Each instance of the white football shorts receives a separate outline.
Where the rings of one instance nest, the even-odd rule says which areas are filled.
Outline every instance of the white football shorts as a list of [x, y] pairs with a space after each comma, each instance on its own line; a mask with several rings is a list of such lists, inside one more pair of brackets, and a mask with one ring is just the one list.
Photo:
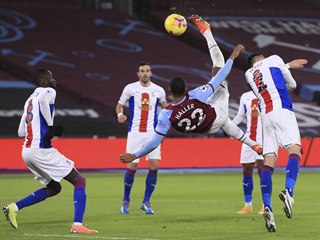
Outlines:
[[257, 159], [258, 160], [262, 160], [264, 159], [262, 155], [259, 155], [247, 145], [246, 144], [242, 144], [241, 152], [240, 161], [241, 164], [250, 163], [255, 163]]
[[74, 162], [70, 160], [60, 153], [59, 153], [57, 149], [53, 148], [41, 149], [43, 148], [22, 148], [22, 157], [27, 166], [31, 172], [35, 175], [35, 179], [41, 182], [42, 184], [47, 185], [52, 179], [57, 182], [59, 182], [66, 176], [70, 173], [74, 166]]
[[228, 113], [229, 105], [229, 97], [230, 95], [228, 89], [228, 85], [226, 80], [224, 80], [211, 96], [208, 98], [207, 103], [212, 106], [216, 108], [220, 107], [222, 108], [224, 112]]
[[[139, 150], [147, 141], [151, 140], [154, 134], [154, 132], [142, 132], [144, 133], [138, 132], [128, 132], [127, 139], [126, 152], [129, 153], [133, 153]], [[151, 159], [155, 159], [160, 160], [161, 158], [161, 143], [158, 147], [148, 154], [147, 153], [146, 158], [147, 160]], [[133, 161], [134, 163], [138, 163], [140, 159], [138, 158]]]
[[286, 109], [277, 109], [261, 116], [263, 132], [263, 155], [269, 154], [273, 154], [278, 155], [278, 150], [279, 146], [286, 148], [292, 145], [296, 144], [301, 146], [300, 134], [296, 118], [294, 112]]
[[228, 112], [229, 94], [227, 82], [224, 80], [221, 84], [213, 94], [207, 101], [207, 105], [208, 104], [214, 108], [216, 113], [216, 118], [212, 125], [212, 126], [208, 132], [209, 134], [217, 132], [220, 128], [224, 125], [228, 118]]

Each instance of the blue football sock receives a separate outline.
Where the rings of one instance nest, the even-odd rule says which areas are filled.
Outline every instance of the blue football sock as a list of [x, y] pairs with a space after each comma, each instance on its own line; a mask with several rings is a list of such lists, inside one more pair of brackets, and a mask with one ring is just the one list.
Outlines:
[[299, 156], [295, 154], [290, 154], [289, 157], [286, 168], [286, 178], [285, 187], [288, 191], [291, 197], [293, 196], [293, 193], [296, 181], [298, 176], [299, 170], [300, 156]]
[[261, 173], [261, 177], [260, 182], [262, 195], [264, 206], [269, 208], [272, 212], [271, 204], [272, 186], [272, 176], [274, 169], [275, 168], [265, 165], [262, 170]]
[[77, 222], [82, 223], [85, 210], [86, 206], [86, 192], [85, 188], [75, 188], [74, 191], [74, 222]]
[[153, 192], [155, 188], [157, 181], [157, 170], [149, 170], [146, 180], [146, 186], [144, 198], [143, 202], [150, 202], [150, 199]]
[[48, 196], [47, 192], [45, 188], [40, 188], [42, 189], [39, 189], [23, 199], [20, 199], [22, 200], [16, 202], [18, 209], [21, 209], [27, 206], [29, 206], [35, 204], [44, 200], [48, 197]]
[[123, 201], [130, 201], [130, 194], [134, 180], [134, 176], [136, 172], [135, 170], [127, 169], [125, 174], [124, 177], [124, 194]]
[[252, 202], [252, 198], [253, 184], [253, 179], [251, 175], [251, 177], [246, 176], [244, 177], [243, 178], [243, 183], [244, 199], [246, 203], [248, 203]]

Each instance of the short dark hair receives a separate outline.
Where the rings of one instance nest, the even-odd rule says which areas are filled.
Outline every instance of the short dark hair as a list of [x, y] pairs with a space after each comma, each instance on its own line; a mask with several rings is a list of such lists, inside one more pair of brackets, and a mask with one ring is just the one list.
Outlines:
[[46, 81], [43, 80], [46, 79], [53, 77], [52, 76], [52, 74], [50, 70], [46, 69], [39, 69], [35, 71], [32, 76], [32, 81], [38, 86], [46, 86]]
[[256, 57], [263, 55], [260, 53], [254, 53], [252, 54], [248, 57], [247, 62], [250, 68], [252, 67], [255, 61]]
[[148, 62], [143, 61], [139, 63], [138, 68], [138, 70], [140, 66], [145, 66], [146, 65], [150, 66], [152, 65]]
[[183, 95], [185, 92], [186, 85], [184, 80], [183, 79], [179, 77], [176, 77], [172, 79], [170, 83], [170, 90], [173, 95], [178, 97]]

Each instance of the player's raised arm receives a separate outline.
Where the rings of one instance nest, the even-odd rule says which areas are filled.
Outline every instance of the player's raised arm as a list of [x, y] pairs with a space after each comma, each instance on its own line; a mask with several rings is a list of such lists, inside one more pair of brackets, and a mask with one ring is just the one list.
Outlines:
[[[293, 92], [296, 88], [297, 86], [296, 82], [292, 76], [290, 72], [286, 72], [288, 73], [284, 73], [283, 75], [286, 81], [286, 85], [289, 92]], [[286, 66], [290, 69], [296, 69], [304, 67], [304, 65], [308, 63], [308, 60], [306, 59], [296, 59], [286, 64]]]
[[308, 60], [306, 59], [296, 59], [286, 64], [286, 66], [290, 69], [296, 69], [304, 67], [304, 65], [308, 63]]
[[213, 87], [215, 89], [217, 89], [223, 80], [227, 79], [226, 78], [229, 74], [232, 68], [234, 60], [237, 58], [244, 49], [244, 46], [240, 44], [238, 44], [234, 49], [225, 65], [219, 70], [216, 76], [212, 78], [209, 82]]
[[242, 51], [244, 51], [244, 46], [242, 44], [238, 44], [234, 49], [229, 58], [230, 59], [234, 60], [233, 61], [239, 56]]

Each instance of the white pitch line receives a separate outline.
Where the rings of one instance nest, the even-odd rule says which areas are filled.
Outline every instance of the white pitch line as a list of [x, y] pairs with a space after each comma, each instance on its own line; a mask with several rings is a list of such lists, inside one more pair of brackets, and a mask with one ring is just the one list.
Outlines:
[[[70, 238], [89, 239], [98, 239], [117, 240], [159, 240], [161, 239], [147, 238], [135, 238], [117, 237], [98, 236], [91, 236], [93, 235], [88, 236], [80, 235], [68, 235], [50, 234], [30, 234], [26, 233], [22, 235], [26, 237], [32, 237], [51, 238]], [[168, 240], [170, 240], [169, 238]]]

